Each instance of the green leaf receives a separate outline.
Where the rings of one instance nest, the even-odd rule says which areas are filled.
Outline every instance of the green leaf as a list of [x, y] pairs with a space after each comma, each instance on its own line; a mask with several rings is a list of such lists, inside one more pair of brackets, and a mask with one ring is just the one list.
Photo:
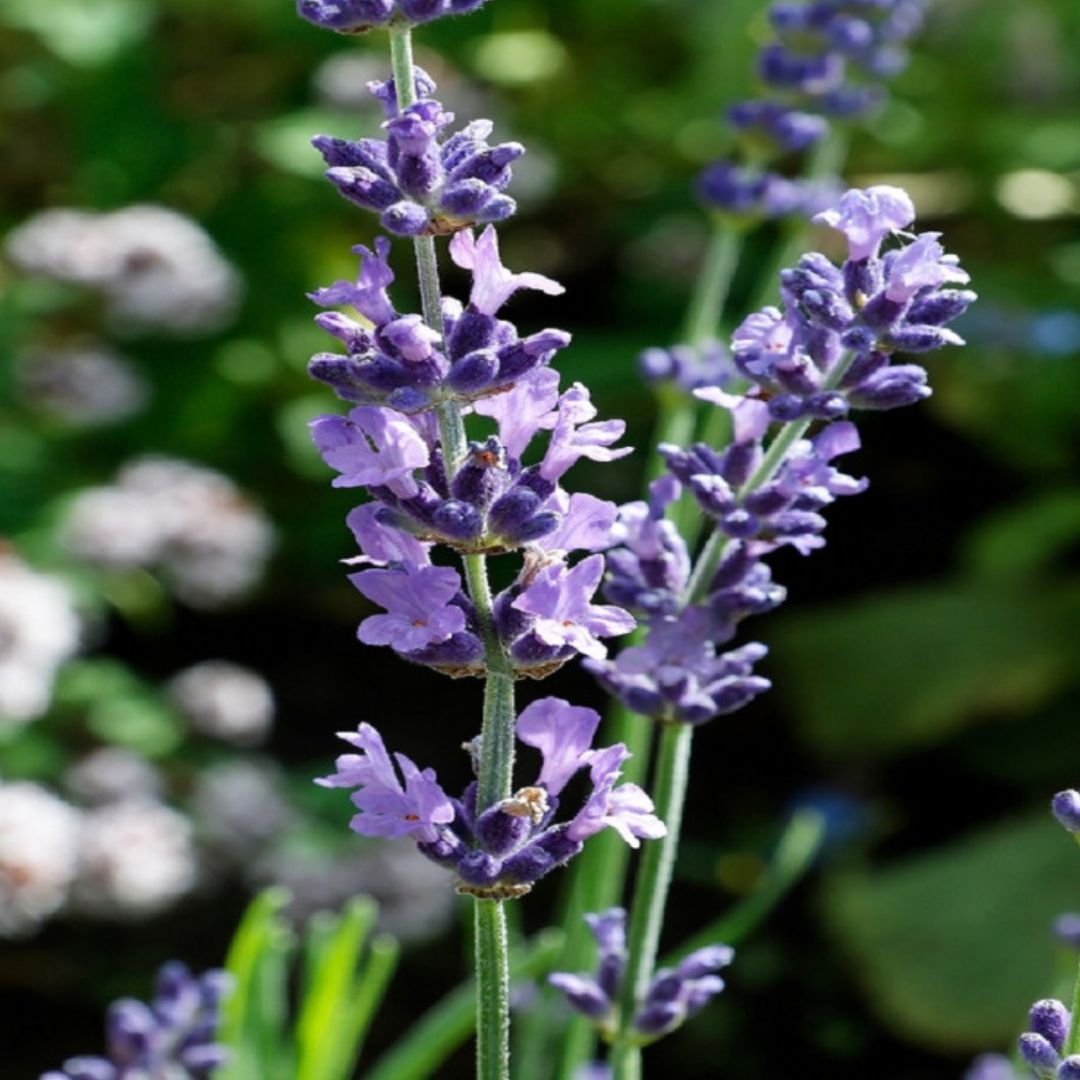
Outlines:
[[1080, 540], [1080, 493], [1072, 489], [1045, 493], [1023, 503], [1008, 507], [991, 516], [977, 527], [967, 543], [966, 559], [974, 574], [986, 576], [1030, 576], [1043, 569]]
[[1075, 907], [1080, 893], [1080, 855], [1045, 811], [1036, 817], [1007, 823], [922, 855], [912, 857], [877, 870], [839, 876], [825, 894], [826, 913], [833, 932], [853, 961], [874, 1006], [895, 1031], [912, 1040], [944, 1049], [969, 1051], [1009, 1043], [1021, 1027], [1029, 1004], [1053, 990], [1055, 952], [1049, 928], [1054, 915]]
[[[342, 1023], [352, 1004], [356, 973], [364, 943], [374, 924], [377, 912], [376, 904], [367, 897], [359, 897], [350, 902], [331, 937], [321, 944], [312, 957], [315, 967], [304, 976], [308, 991], [301, 1004], [297, 1026], [298, 1068], [295, 1080], [335, 1080], [346, 1077], [355, 1053], [355, 1047], [346, 1045]], [[357, 1043], [364, 1032], [362, 1021], [355, 1033]]]
[[1023, 713], [1044, 704], [1074, 681], [1080, 650], [1080, 586], [1074, 580], [1051, 587], [999, 581], [973, 581], [905, 589], [786, 618], [773, 636], [773, 662], [778, 671], [777, 683], [801, 719], [805, 734], [825, 753], [847, 757], [885, 755], [940, 739], [982, 716]]
[[255, 898], [246, 910], [228, 953], [225, 967], [234, 978], [234, 989], [225, 1004], [220, 1035], [222, 1043], [233, 1053], [229, 1063], [216, 1073], [216, 1080], [292, 1080], [284, 1031], [288, 957], [291, 949], [291, 933], [279, 914], [289, 901], [288, 891], [271, 887]]

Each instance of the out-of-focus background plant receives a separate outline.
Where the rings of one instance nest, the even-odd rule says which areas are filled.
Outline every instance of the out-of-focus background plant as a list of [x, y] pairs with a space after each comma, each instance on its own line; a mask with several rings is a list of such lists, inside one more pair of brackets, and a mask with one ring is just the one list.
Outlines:
[[[305, 425], [333, 403], [304, 374], [321, 341], [303, 292], [348, 273], [348, 244], [371, 241], [372, 223], [325, 187], [309, 133], [366, 134], [380, 121], [364, 84], [387, 74], [384, 43], [322, 34], [296, 20], [291, 3], [262, 0], [5, 0], [0, 10], [0, 981], [6, 1076], [28, 1077], [97, 1042], [102, 1002], [143, 988], [162, 959], [179, 954], [196, 968], [220, 963], [250, 894], [273, 882], [292, 893], [279, 919], [297, 922], [364, 892], [380, 902], [379, 925], [404, 943], [394, 990], [367, 1034], [365, 1062], [453, 985], [461, 934], [443, 875], [408, 848], [370, 847], [342, 827], [347, 809], [309, 782], [328, 765], [335, 730], [405, 717], [394, 744], [452, 774], [467, 763], [431, 755], [477, 727], [475, 689], [385, 662], [353, 640], [365, 603], [345, 582], [347, 495], [330, 490]], [[1050, 994], [1072, 962], [1051, 937], [1052, 916], [1080, 905], [1080, 871], [1042, 808], [1046, 793], [1078, 782], [1080, 684], [1080, 496], [1076, 484], [1080, 437], [1080, 10], [1073, 0], [940, 0], [888, 107], [854, 138], [848, 178], [905, 185], [926, 228], [942, 222], [983, 298], [961, 328], [971, 347], [933, 358], [934, 398], [896, 423], [866, 425], [863, 470], [876, 480], [856, 511], [843, 506], [810, 573], [793, 554], [781, 566], [793, 600], [768, 628], [775, 692], [700, 738], [686, 832], [671, 930], [683, 937], [752, 891], [784, 818], [801, 805], [824, 812], [829, 836], [816, 873], [743, 949], [729, 996], [655, 1056], [688, 1075], [774, 1076], [777, 1002], [788, 1001], [784, 1053], [841, 1077], [955, 1077], [976, 1050], [1007, 1043], [1032, 999]], [[564, 280], [557, 321], [577, 335], [562, 370], [589, 382], [603, 414], [629, 417], [632, 443], [647, 445], [653, 403], [635, 375], [635, 354], [673, 339], [706, 233], [688, 190], [696, 169], [728, 148], [722, 109], [751, 89], [753, 53], [766, 33], [760, 0], [495, 0], [478, 15], [425, 29], [418, 57], [462, 116], [496, 115], [501, 136], [529, 144], [514, 186], [523, 210], [503, 234], [506, 260]], [[607, 498], [633, 498], [644, 466], [640, 454], [586, 479]], [[775, 239], [767, 225], [752, 237], [734, 306]], [[546, 691], [600, 706], [599, 691], [572, 672]], [[524, 911], [526, 929], [543, 924], [556, 887], [545, 882]], [[464, 1054], [438, 1075], [469, 1075]]]

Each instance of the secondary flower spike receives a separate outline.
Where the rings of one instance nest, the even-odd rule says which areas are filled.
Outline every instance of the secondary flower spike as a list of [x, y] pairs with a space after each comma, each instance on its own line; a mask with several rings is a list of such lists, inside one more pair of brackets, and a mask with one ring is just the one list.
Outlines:
[[196, 977], [182, 963], [173, 962], [162, 966], [157, 977], [154, 997], [149, 1005], [134, 999], [120, 999], [110, 1006], [106, 1020], [107, 1056], [79, 1056], [65, 1062], [62, 1069], [44, 1073], [40, 1080], [143, 1080], [147, 1077], [168, 1077], [177, 1080], [207, 1080], [229, 1059], [229, 1052], [214, 1041], [222, 1005], [231, 988], [230, 977], [223, 971], [213, 970]]
[[[725, 987], [724, 980], [714, 973], [730, 965], [735, 951], [725, 945], [711, 945], [693, 952], [674, 968], [657, 971], [633, 1020], [632, 1029], [643, 1041], [650, 1042], [671, 1032], [700, 1010]], [[627, 959], [626, 934], [626, 912], [619, 907], [597, 914], [586, 914], [584, 918], [597, 944], [598, 962], [595, 974], [552, 973], [548, 978], [549, 983], [562, 992], [571, 1008], [596, 1024], [603, 1033], [612, 1034], [617, 1023], [617, 1004], [621, 995]]]
[[[695, 396], [729, 412], [732, 437], [727, 447], [660, 445], [668, 472], [651, 486], [649, 501], [621, 507], [607, 561], [606, 596], [641, 616], [650, 633], [612, 660], [596, 657], [585, 664], [605, 689], [634, 711], [666, 721], [698, 724], [741, 708], [771, 685], [753, 669], [767, 651], [755, 641], [724, 652], [744, 618], [771, 610], [785, 599], [785, 589], [774, 582], [765, 558], [784, 545], [806, 555], [824, 545], [825, 511], [836, 499], [864, 492], [868, 481], [839, 470], [834, 462], [860, 449], [859, 431], [846, 416], [860, 409], [886, 410], [917, 402], [930, 394], [924, 368], [895, 360], [903, 352], [922, 353], [963, 341], [946, 326], [975, 300], [975, 293], [953, 287], [967, 283], [968, 275], [940, 245], [937, 233], [908, 234], [915, 212], [909, 196], [897, 187], [880, 186], [848, 192], [820, 215], [820, 222], [845, 234], [850, 256], [839, 268], [821, 254], [811, 253], [780, 275], [783, 309], [769, 307], [748, 317], [733, 335], [732, 358], [746, 389], [734, 394], [731, 382], [694, 389]], [[714, 527], [718, 555], [711, 575], [691, 579], [687, 546], [664, 515], [685, 489]], [[1055, 798], [1054, 811], [1065, 827], [1080, 834], [1080, 794], [1066, 791]]]
[[504, 192], [512, 179], [511, 164], [526, 152], [519, 142], [488, 145], [494, 124], [484, 119], [475, 120], [450, 136], [443, 135], [454, 119], [433, 96], [436, 84], [418, 67], [413, 78], [421, 99], [401, 110], [393, 79], [368, 84], [370, 92], [382, 103], [386, 116], [386, 140], [367, 138], [353, 141], [320, 134], [311, 141], [329, 166], [325, 175], [345, 198], [378, 215], [383, 229], [400, 236], [451, 234], [469, 226], [505, 220], [516, 211], [516, 202]]
[[[328, 787], [357, 788], [351, 799], [358, 810], [350, 826], [364, 836], [393, 838], [408, 835], [417, 841], [419, 852], [457, 874], [458, 890], [483, 897], [516, 897], [528, 892], [533, 883], [576, 856], [589, 836], [611, 827], [631, 846], [664, 835], [664, 826], [654, 814], [651, 800], [636, 784], [617, 782], [628, 753], [621, 744], [596, 750], [590, 748], [599, 720], [598, 714], [554, 697], [533, 702], [517, 717], [516, 734], [521, 743], [539, 750], [543, 762], [534, 782], [486, 810], [477, 814], [475, 782], [458, 798], [447, 797], [431, 769], [420, 770], [410, 759], [398, 753], [396, 769], [378, 732], [369, 723], [341, 736], [362, 752], [340, 756], [335, 773], [316, 782]], [[577, 813], [568, 820], [556, 821], [561, 795], [571, 778], [588, 769], [591, 788]]]

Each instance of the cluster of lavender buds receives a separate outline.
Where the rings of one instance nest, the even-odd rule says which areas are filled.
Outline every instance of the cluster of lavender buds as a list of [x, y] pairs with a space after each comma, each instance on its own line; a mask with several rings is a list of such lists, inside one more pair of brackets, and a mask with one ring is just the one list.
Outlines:
[[215, 1042], [221, 1006], [230, 989], [230, 980], [224, 971], [211, 970], [196, 978], [181, 962], [171, 962], [162, 967], [157, 976], [154, 997], [149, 1005], [135, 999], [120, 999], [110, 1006], [106, 1021], [107, 1056], [87, 1056], [68, 1059], [60, 1071], [54, 1070], [42, 1075], [41, 1080], [141, 1080], [146, 1077], [168, 1077], [172, 1080], [204, 1080], [228, 1060], [228, 1052]]
[[480, 8], [488, 0], [297, 0], [297, 11], [302, 18], [319, 27], [345, 33], [361, 33], [376, 27], [418, 25], [446, 16], [470, 13]]
[[[490, 226], [476, 239], [470, 229], [455, 236], [449, 248], [454, 261], [471, 272], [473, 284], [467, 307], [448, 299], [443, 303], [443, 335], [429, 328], [418, 314], [399, 314], [385, 291], [395, 278], [388, 264], [389, 240], [378, 238], [375, 253], [360, 245], [355, 250], [363, 257], [357, 282], [340, 281], [310, 295], [322, 307], [349, 305], [367, 321], [371, 330], [336, 311], [318, 315], [316, 322], [345, 346], [348, 355], [320, 353], [313, 358], [309, 369], [311, 376], [330, 385], [343, 400], [366, 405], [385, 405], [398, 412], [414, 415], [445, 401], [473, 402], [514, 387], [522, 378], [547, 366], [557, 352], [569, 345], [570, 335], [550, 328], [520, 339], [514, 326], [496, 315], [517, 289], [528, 288], [556, 296], [564, 291], [559, 284], [537, 273], [512, 274], [501, 263], [495, 231]], [[417, 436], [388, 432], [405, 464], [419, 467]], [[372, 429], [366, 435], [377, 439], [381, 433]]]
[[[661, 969], [657, 971], [632, 1021], [632, 1031], [642, 1043], [650, 1042], [674, 1031], [724, 989], [724, 980], [714, 973], [730, 965], [735, 952], [727, 946], [713, 945], [694, 951], [672, 969]], [[570, 1006], [598, 1026], [601, 1032], [610, 1035], [616, 1030], [619, 1004], [627, 961], [626, 912], [619, 907], [597, 914], [586, 914], [585, 920], [597, 944], [598, 956], [596, 972], [592, 975], [555, 972], [548, 977], [550, 983], [563, 993]]]
[[[475, 782], [458, 798], [448, 797], [431, 769], [420, 770], [407, 756], [396, 754], [396, 769], [379, 734], [370, 724], [361, 724], [357, 732], [339, 735], [363, 753], [339, 756], [336, 773], [317, 782], [327, 787], [358, 788], [351, 800], [359, 811], [350, 824], [355, 831], [368, 837], [413, 837], [421, 853], [456, 873], [459, 892], [493, 899], [524, 896], [534, 883], [578, 854], [587, 838], [609, 827], [635, 848], [642, 838], [656, 839], [666, 832], [645, 792], [633, 783], [617, 783], [629, 754], [622, 744], [592, 750], [592, 741], [601, 718], [595, 711], [546, 697], [527, 706], [516, 719], [516, 739], [541, 753], [542, 765], [536, 780], [489, 808], [477, 812]], [[589, 770], [589, 794], [571, 818], [556, 822], [562, 792], [579, 771]]]
[[[786, 544], [804, 554], [823, 546], [824, 509], [837, 498], [863, 492], [867, 483], [838, 471], [832, 461], [859, 448], [858, 432], [844, 417], [853, 409], [889, 409], [917, 402], [930, 393], [923, 367], [892, 362], [896, 351], [925, 352], [962, 340], [944, 325], [968, 309], [976, 294], [944, 286], [969, 280], [952, 256], [944, 254], [936, 233], [921, 233], [902, 246], [881, 253], [883, 241], [911, 225], [915, 211], [907, 194], [891, 187], [851, 191], [818, 219], [845, 234], [850, 256], [841, 268], [815, 253], [781, 275], [784, 311], [771, 307], [749, 317], [733, 335], [733, 362], [750, 387], [738, 396], [717, 387], [698, 388], [694, 395], [731, 412], [733, 437], [728, 448], [660, 446], [669, 472], [652, 485], [649, 501], [622, 507], [614, 538], [618, 546], [608, 554], [607, 597], [644, 616], [651, 630], [646, 643], [624, 650], [615, 661], [595, 660], [587, 664], [605, 688], [638, 713], [693, 724], [739, 708], [769, 685], [750, 672], [766, 650], [758, 643], [720, 654], [744, 617], [769, 611], [785, 598], [761, 557]], [[691, 584], [689, 554], [683, 540], [663, 514], [684, 489], [690, 492], [724, 544], [709, 579]], [[826, 422], [815, 435], [805, 437], [813, 421]], [[777, 424], [782, 426], [766, 449], [766, 436]]]
[[1069, 1011], [1059, 1000], [1047, 999], [1034, 1003], [1029, 1012], [1028, 1029], [1018, 1039], [1018, 1050], [1021, 1058], [1040, 1080], [1080, 1080], [1080, 1055], [1071, 1055], [1063, 1059], [1062, 1055], [1069, 1032], [1071, 1019]]
[[415, 68], [416, 90], [421, 99], [401, 109], [393, 80], [369, 83], [369, 91], [382, 105], [386, 118], [387, 140], [365, 139], [352, 141], [321, 135], [312, 140], [329, 167], [325, 175], [349, 201], [379, 214], [383, 229], [400, 236], [449, 234], [471, 225], [501, 221], [515, 212], [515, 200], [502, 193], [511, 181], [511, 164], [526, 152], [519, 142], [491, 146], [486, 142], [494, 126], [489, 120], [476, 120], [445, 139], [442, 134], [455, 118], [432, 96], [437, 88], [426, 72]]
[[[748, 160], [759, 162], [802, 153], [821, 141], [828, 131], [829, 118], [848, 119], [860, 116], [880, 105], [886, 96], [880, 82], [899, 73], [908, 63], [904, 44], [922, 27], [924, 0], [779, 0], [769, 6], [768, 17], [776, 38], [760, 50], [757, 74], [765, 91], [762, 98], [738, 103], [729, 110], [728, 121], [738, 134]], [[758, 166], [743, 166], [731, 160], [710, 164], [699, 180], [699, 193], [709, 208], [738, 217], [775, 217], [793, 214], [811, 215], [836, 196], [835, 183], [793, 180]]]

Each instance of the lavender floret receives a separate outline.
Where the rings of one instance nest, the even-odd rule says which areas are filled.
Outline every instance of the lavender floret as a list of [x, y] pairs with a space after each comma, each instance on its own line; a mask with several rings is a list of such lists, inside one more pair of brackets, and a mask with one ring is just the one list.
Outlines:
[[297, 0], [297, 12], [302, 18], [316, 26], [342, 33], [361, 33], [374, 28], [402, 22], [417, 25], [450, 15], [470, 13], [480, 8], [487, 0]]

